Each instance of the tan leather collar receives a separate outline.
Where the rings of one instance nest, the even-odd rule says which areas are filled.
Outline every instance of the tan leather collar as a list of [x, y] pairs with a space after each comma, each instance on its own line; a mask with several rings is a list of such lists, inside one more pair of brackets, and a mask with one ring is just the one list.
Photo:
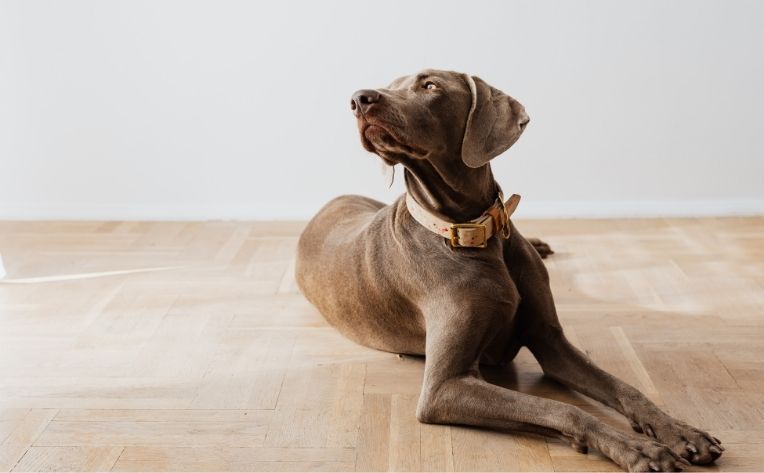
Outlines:
[[516, 209], [521, 197], [517, 194], [512, 195], [503, 203], [503, 193], [499, 191], [498, 197], [492, 206], [487, 209], [481, 216], [466, 223], [456, 223], [444, 220], [428, 211], [415, 201], [411, 194], [406, 194], [406, 204], [409, 212], [415, 220], [427, 229], [449, 240], [452, 247], [485, 248], [493, 234], [499, 234], [503, 238], [508, 238], [510, 233], [509, 218]]

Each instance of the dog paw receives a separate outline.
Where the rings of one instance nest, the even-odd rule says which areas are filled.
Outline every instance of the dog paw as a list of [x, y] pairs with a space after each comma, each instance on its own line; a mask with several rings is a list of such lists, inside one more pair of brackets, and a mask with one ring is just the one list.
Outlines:
[[683, 422], [671, 419], [673, 420], [662, 425], [645, 423], [641, 425], [633, 424], [632, 427], [637, 431], [641, 430], [644, 434], [668, 445], [673, 452], [692, 463], [702, 465], [712, 463], [721, 456], [724, 449], [719, 440], [706, 432], [693, 427]]
[[587, 437], [590, 444], [621, 467], [631, 472], [683, 471], [684, 467], [690, 464], [687, 460], [676, 454], [670, 447], [655, 440], [623, 432], [607, 427], [600, 427], [592, 429]]
[[537, 252], [541, 257], [543, 259], [550, 255], [554, 254], [554, 252], [549, 245], [545, 242], [537, 238], [529, 238], [528, 240]]
[[683, 467], [690, 464], [674, 452], [666, 445], [645, 439], [636, 439], [628, 441], [621, 447], [613, 460], [617, 463], [631, 472], [667, 472], [683, 471]]

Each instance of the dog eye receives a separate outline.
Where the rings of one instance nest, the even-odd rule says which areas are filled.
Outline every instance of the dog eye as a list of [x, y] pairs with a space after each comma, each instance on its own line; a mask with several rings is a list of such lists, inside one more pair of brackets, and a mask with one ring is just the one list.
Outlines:
[[435, 89], [437, 88], [436, 84], [430, 81], [429, 81], [425, 83], [423, 87], [426, 89], [430, 90]]

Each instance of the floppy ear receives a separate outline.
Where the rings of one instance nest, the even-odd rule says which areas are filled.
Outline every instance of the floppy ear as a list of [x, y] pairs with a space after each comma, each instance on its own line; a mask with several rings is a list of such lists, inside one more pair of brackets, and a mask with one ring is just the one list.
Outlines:
[[514, 115], [511, 108], [511, 98], [499, 90], [492, 87], [478, 77], [474, 77], [464, 74], [471, 92], [472, 102], [468, 116], [462, 144], [462, 159], [465, 164], [474, 169], [480, 167], [509, 148], [517, 137], [513, 132], [514, 122]]

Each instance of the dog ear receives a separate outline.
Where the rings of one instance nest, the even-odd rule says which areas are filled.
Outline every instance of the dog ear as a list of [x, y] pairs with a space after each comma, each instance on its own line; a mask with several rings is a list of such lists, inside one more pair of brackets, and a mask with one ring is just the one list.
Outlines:
[[471, 168], [476, 168], [480, 167], [509, 148], [517, 137], [513, 132], [514, 120], [511, 105], [512, 99], [501, 91], [489, 85], [478, 77], [474, 77], [464, 74], [471, 92], [472, 101], [463, 138], [461, 155], [464, 163]]

